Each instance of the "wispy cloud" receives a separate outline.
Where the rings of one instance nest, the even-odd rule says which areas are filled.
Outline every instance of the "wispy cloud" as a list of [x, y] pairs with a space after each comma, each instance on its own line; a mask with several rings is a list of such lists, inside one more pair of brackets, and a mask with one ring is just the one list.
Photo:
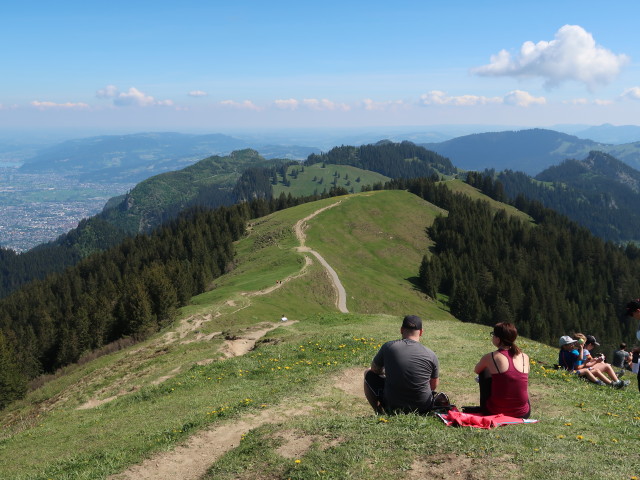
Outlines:
[[626, 89], [621, 95], [620, 98], [623, 99], [640, 100], [640, 87], [634, 87]]
[[58, 103], [47, 101], [33, 101], [29, 103], [34, 107], [42, 110], [51, 109], [85, 109], [90, 108], [88, 104], [80, 102], [76, 103], [69, 102], [63, 103]]
[[519, 90], [514, 90], [505, 95], [503, 99], [504, 104], [522, 107], [528, 107], [532, 105], [542, 105], [546, 104], [546, 99], [543, 97], [535, 97], [527, 92]]
[[563, 100], [562, 102], [563, 104], [572, 105], [587, 105], [589, 104], [589, 100], [585, 98], [576, 98], [574, 99]]
[[515, 90], [508, 93], [502, 97], [489, 97], [474, 95], [449, 96], [445, 91], [434, 90], [422, 95], [421, 95], [419, 104], [426, 106], [431, 106], [435, 105], [442, 106], [469, 107], [492, 104], [502, 104], [523, 107], [528, 107], [532, 105], [542, 105], [546, 103], [545, 97], [535, 97], [527, 92], [519, 90]]
[[501, 50], [498, 54], [491, 56], [489, 64], [472, 69], [472, 73], [484, 76], [538, 77], [545, 79], [545, 87], [553, 87], [570, 80], [581, 82], [591, 90], [598, 86], [607, 85], [617, 77], [620, 71], [630, 60], [627, 55], [615, 53], [597, 44], [591, 34], [578, 25], [565, 25], [556, 32], [554, 40], [535, 43], [527, 41], [521, 46], [519, 54], [513, 55], [506, 50]]
[[499, 97], [488, 97], [473, 95], [449, 96], [444, 91], [434, 90], [420, 96], [420, 103], [423, 105], [441, 105], [464, 106], [469, 106], [482, 105], [494, 103], [503, 103], [503, 99]]
[[248, 100], [244, 100], [243, 102], [238, 102], [231, 100], [224, 100], [219, 103], [224, 106], [238, 109], [249, 110], [260, 111], [261, 109], [259, 106], [255, 105], [252, 101]]
[[302, 100], [298, 100], [294, 98], [287, 99], [278, 99], [273, 102], [273, 105], [280, 110], [297, 110], [300, 108], [305, 108], [317, 111], [348, 111], [352, 109], [350, 105], [343, 103], [339, 103], [326, 99], [322, 99], [306, 98]]
[[341, 103], [337, 103], [327, 99], [303, 99], [302, 104], [309, 108], [313, 110], [335, 110], [348, 111], [352, 108], [347, 104]]
[[592, 105], [599, 106], [608, 106], [614, 103], [612, 100], [606, 99], [595, 99], [591, 100], [584, 98], [577, 98], [573, 99], [564, 100], [560, 103], [567, 105], [582, 106]]
[[297, 99], [291, 98], [289, 99], [278, 99], [274, 101], [274, 104], [276, 108], [284, 110], [297, 110], [300, 104], [300, 103]]
[[109, 85], [104, 88], [97, 91], [95, 96], [99, 98], [111, 99], [114, 105], [119, 107], [136, 106], [142, 107], [157, 106], [173, 106], [174, 102], [171, 100], [157, 100], [152, 96], [146, 94], [134, 87], [129, 88], [127, 92], [121, 92], [115, 85]]
[[203, 97], [208, 95], [209, 94], [205, 92], [200, 90], [193, 90], [195, 91], [190, 91], [188, 94], [188, 96], [195, 97]]
[[370, 111], [383, 111], [396, 109], [402, 107], [406, 107], [406, 103], [401, 100], [389, 101], [375, 101], [371, 99], [367, 98], [362, 100], [362, 104], [365, 110]]

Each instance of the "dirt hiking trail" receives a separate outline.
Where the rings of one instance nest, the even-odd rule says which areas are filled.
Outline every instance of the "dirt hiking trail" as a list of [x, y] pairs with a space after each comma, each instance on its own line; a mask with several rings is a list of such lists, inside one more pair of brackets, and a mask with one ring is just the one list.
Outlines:
[[300, 252], [308, 252], [312, 254], [318, 259], [321, 264], [327, 271], [334, 287], [337, 292], [337, 296], [336, 305], [340, 312], [345, 313], [349, 313], [346, 304], [346, 292], [335, 271], [318, 252], [306, 246], [305, 247], [306, 236], [304, 232], [308, 226], [306, 222], [328, 209], [338, 206], [343, 201], [341, 200], [318, 210], [295, 223], [294, 230], [296, 235], [301, 245], [296, 249]]
[[[159, 453], [151, 457], [121, 473], [110, 476], [108, 480], [196, 480], [202, 477], [213, 463], [227, 452], [238, 446], [244, 434], [255, 428], [268, 423], [279, 423], [300, 415], [306, 415], [323, 407], [317, 405], [307, 404], [293, 407], [275, 406], [238, 419], [232, 419], [210, 429], [194, 434], [183, 444], [178, 446], [171, 451]], [[305, 246], [307, 221], [324, 211], [339, 205], [341, 200], [333, 204], [318, 210], [297, 222], [293, 228], [300, 245], [296, 251], [314, 255], [327, 271], [337, 292], [336, 305], [341, 312], [348, 313], [346, 305], [346, 292], [339, 279], [337, 274], [319, 253]], [[243, 355], [251, 351], [257, 341], [270, 331], [286, 324], [269, 322], [257, 325], [237, 338], [227, 339], [219, 352], [226, 358]], [[348, 395], [360, 396], [362, 392], [361, 369], [357, 368], [341, 372], [331, 383]], [[200, 327], [203, 322], [213, 318], [209, 314], [207, 318], [196, 320], [186, 319], [181, 322], [176, 332], [171, 332], [165, 336], [165, 341], [173, 341], [184, 338], [187, 333]], [[281, 286], [285, 282], [304, 274], [313, 261], [305, 254], [305, 264], [300, 272], [289, 277], [276, 285], [263, 290], [244, 294], [244, 298], [254, 296], [268, 294]], [[116, 395], [101, 402], [94, 400], [86, 403], [82, 408], [90, 408], [118, 397]], [[292, 442], [299, 449], [304, 442], [299, 438]], [[229, 306], [237, 306], [230, 300], [225, 303]], [[286, 325], [293, 325], [297, 321], [288, 321]], [[208, 364], [215, 359], [202, 360]], [[286, 456], [287, 452], [283, 450], [281, 454]], [[166, 375], [163, 380], [171, 377]]]

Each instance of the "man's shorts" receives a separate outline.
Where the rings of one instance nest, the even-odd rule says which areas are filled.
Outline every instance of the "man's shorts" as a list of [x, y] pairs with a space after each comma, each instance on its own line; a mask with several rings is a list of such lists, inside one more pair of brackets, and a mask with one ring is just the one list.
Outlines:
[[376, 397], [382, 404], [383, 401], [383, 395], [386, 377], [378, 375], [369, 369], [365, 376], [365, 382], [369, 388]]

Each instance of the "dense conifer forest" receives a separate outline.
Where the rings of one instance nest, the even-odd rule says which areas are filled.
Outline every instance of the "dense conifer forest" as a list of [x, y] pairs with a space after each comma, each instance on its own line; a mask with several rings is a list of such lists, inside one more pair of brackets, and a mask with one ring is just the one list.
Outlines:
[[[640, 295], [640, 250], [632, 245], [622, 247], [594, 236], [585, 228], [537, 202], [519, 196], [514, 203], [515, 207], [531, 216], [534, 225], [490, 207], [488, 202], [453, 193], [429, 180], [411, 180], [405, 186], [411, 191], [447, 210], [449, 214], [438, 217], [428, 232], [435, 245], [430, 254], [425, 255], [419, 270], [420, 284], [430, 297], [444, 295], [453, 315], [463, 321], [492, 325], [501, 321], [515, 322], [522, 335], [554, 346], [559, 336], [579, 331], [594, 335], [610, 349], [623, 340], [633, 344], [636, 327], [624, 314], [626, 302]], [[471, 174], [468, 181], [499, 200], [503, 196], [501, 185], [485, 176]]]
[[448, 158], [407, 141], [396, 143], [388, 141], [383, 141], [376, 144], [364, 145], [359, 147], [347, 146], [336, 147], [325, 153], [310, 155], [304, 165], [312, 165], [318, 163], [323, 163], [354, 166], [363, 169], [373, 171], [392, 178], [408, 178], [429, 177], [435, 174], [453, 175], [458, 172]]
[[[443, 175], [457, 172], [447, 159], [409, 143], [382, 142], [376, 145], [336, 148], [325, 154], [309, 156], [308, 163], [327, 162], [352, 165], [396, 177], [388, 183], [363, 188], [405, 189], [449, 212], [436, 219], [428, 233], [434, 245], [416, 268], [420, 287], [428, 296], [442, 300], [459, 320], [490, 325], [499, 321], [515, 321], [522, 335], [554, 345], [558, 336], [578, 331], [594, 334], [609, 347], [623, 340], [631, 342], [635, 328], [623, 314], [626, 301], [640, 296], [640, 250], [632, 245], [624, 247], [602, 240], [560, 214], [520, 194], [510, 203], [530, 216], [535, 223], [526, 222], [480, 200], [452, 192], [441, 179]], [[171, 322], [178, 307], [186, 304], [192, 296], [209, 289], [213, 279], [234, 266], [233, 242], [243, 235], [247, 220], [321, 197], [272, 196], [272, 187], [287, 165], [251, 168], [241, 175], [232, 194], [242, 202], [213, 209], [207, 207], [219, 200], [217, 193], [192, 200], [194, 207], [185, 212], [172, 212], [167, 218], [178, 216], [150, 233], [132, 236], [112, 231], [98, 219], [87, 221], [82, 230], [70, 232], [67, 250], [61, 249], [60, 257], [76, 263], [67, 269], [32, 282], [0, 300], [0, 408], [24, 393], [29, 380], [79, 360], [83, 355], [127, 338], [136, 342]], [[466, 181], [497, 201], [509, 201], [504, 186], [490, 176], [469, 172]], [[107, 236], [102, 251], [91, 249], [91, 228], [97, 236], [102, 228]], [[13, 252], [1, 250], [4, 263], [13, 262]], [[35, 256], [32, 265], [47, 264], [47, 255]], [[334, 188], [323, 197], [349, 193], [343, 188]]]
[[587, 228], [594, 234], [603, 239], [617, 242], [640, 241], [640, 194], [638, 189], [640, 173], [627, 165], [602, 152], [591, 152], [585, 161], [567, 160], [559, 165], [549, 168], [533, 178], [523, 173], [506, 170], [497, 174], [493, 171], [484, 172], [499, 180], [503, 186], [506, 197], [513, 200], [519, 195], [538, 201], [547, 207], [563, 214]]
[[[244, 234], [246, 221], [298, 204], [323, 198], [319, 196], [295, 198], [281, 194], [277, 199], [258, 198], [231, 206], [214, 209], [195, 207], [151, 233], [126, 238], [117, 246], [90, 256], [64, 271], [30, 283], [0, 301], [0, 408], [25, 393], [28, 380], [78, 361], [82, 355], [124, 338], [140, 340], [171, 322], [178, 307], [186, 305], [192, 296], [204, 292], [215, 278], [233, 267], [234, 255], [233, 242]], [[347, 194], [343, 189], [333, 189], [323, 197]]]

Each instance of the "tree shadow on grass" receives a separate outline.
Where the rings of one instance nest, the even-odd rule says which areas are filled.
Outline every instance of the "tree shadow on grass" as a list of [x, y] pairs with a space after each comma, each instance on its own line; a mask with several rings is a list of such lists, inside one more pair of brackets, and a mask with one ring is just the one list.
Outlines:
[[413, 290], [419, 291], [420, 292], [425, 293], [420, 282], [420, 278], [417, 276], [412, 276], [404, 279], [409, 282], [412, 286]]

